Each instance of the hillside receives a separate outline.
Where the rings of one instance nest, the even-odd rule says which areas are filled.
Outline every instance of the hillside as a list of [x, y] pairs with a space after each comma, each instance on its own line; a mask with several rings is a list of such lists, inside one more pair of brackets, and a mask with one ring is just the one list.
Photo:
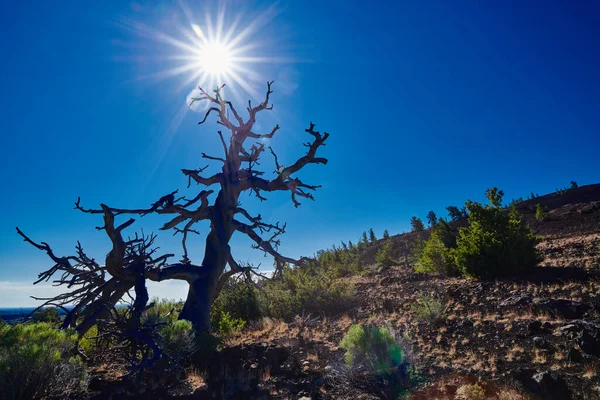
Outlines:
[[[417, 274], [410, 268], [400, 265], [381, 273], [375, 268], [370, 272], [347, 280], [356, 286], [357, 304], [352, 311], [334, 318], [315, 319], [302, 335], [305, 346], [298, 346], [299, 335], [297, 326], [280, 323], [237, 337], [238, 346], [225, 350], [226, 354], [256, 347], [258, 343], [267, 342], [266, 348], [288, 349], [288, 360], [294, 360], [307, 371], [299, 373], [296, 383], [315, 398], [384, 398], [373, 383], [363, 382], [363, 390], [357, 390], [357, 384], [348, 385], [346, 393], [337, 382], [351, 379], [335, 373], [343, 355], [337, 346], [349, 326], [358, 322], [391, 326], [415, 363], [423, 368], [430, 377], [440, 377], [444, 383], [434, 383], [429, 389], [413, 394], [414, 399], [451, 398], [460, 384], [484, 377], [491, 393], [499, 389], [495, 385], [505, 386], [507, 393], [514, 387], [536, 392], [543, 398], [600, 398], [600, 300], [597, 296], [600, 290], [600, 185], [591, 185], [571, 190], [564, 194], [550, 194], [520, 203], [518, 207], [525, 219], [542, 239], [539, 247], [545, 255], [545, 262], [530, 275], [523, 278], [488, 282]], [[445, 305], [439, 322], [431, 324], [416, 317], [413, 305], [424, 296], [437, 296]], [[416, 234], [409, 233], [392, 237], [395, 258], [402, 260], [406, 242], [409, 247]], [[536, 221], [534, 213], [537, 202], [547, 208], [547, 218], [542, 222]], [[365, 252], [361, 261], [372, 264], [381, 241]], [[323, 378], [323, 386], [316, 392], [306, 383]], [[467, 221], [458, 221], [453, 226], [464, 226]], [[256, 363], [263, 366], [257, 354]]]
[[[337, 279], [337, 283], [354, 291], [343, 312], [324, 314], [329, 304], [319, 303], [318, 312], [304, 312], [287, 321], [265, 317], [249, 323], [243, 330], [226, 338], [224, 346], [209, 359], [186, 369], [184, 375], [163, 374], [144, 383], [142, 393], [118, 377], [127, 372], [125, 364], [117, 364], [109, 353], [94, 354], [86, 361], [92, 377], [87, 392], [71, 396], [78, 399], [130, 398], [183, 399], [397, 399], [401, 392], [408, 399], [489, 399], [508, 400], [543, 399], [600, 399], [600, 208], [600, 185], [591, 185], [524, 201], [517, 205], [523, 217], [542, 239], [538, 246], [545, 257], [544, 262], [528, 275], [517, 278], [489, 281], [417, 273], [405, 263], [406, 248], [410, 249], [417, 237], [415, 232], [391, 237], [393, 257], [398, 264], [386, 270], [375, 266], [375, 256], [383, 241], [371, 245], [361, 254], [361, 262], [367, 266], [364, 272]], [[412, 375], [409, 382], [399, 368], [386, 375], [348, 369], [340, 342], [352, 326], [357, 324], [386, 327], [403, 350]], [[538, 203], [545, 207], [547, 215], [543, 221], [535, 220], [535, 210]], [[450, 224], [454, 230], [468, 223], [463, 219]], [[420, 237], [425, 240], [429, 233], [425, 230]]]

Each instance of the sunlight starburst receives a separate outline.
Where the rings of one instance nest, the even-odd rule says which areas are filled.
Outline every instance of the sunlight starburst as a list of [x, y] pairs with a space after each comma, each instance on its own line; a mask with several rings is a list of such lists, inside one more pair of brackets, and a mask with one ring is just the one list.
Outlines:
[[[168, 62], [169, 66], [142, 78], [159, 80], [173, 78], [181, 78], [180, 88], [188, 92], [188, 99], [193, 95], [189, 92], [199, 86], [211, 90], [226, 83], [230, 96], [235, 100], [260, 97], [259, 89], [269, 77], [263, 75], [264, 68], [291, 61], [281, 56], [275, 57], [268, 55], [269, 50], [273, 51], [272, 43], [267, 43], [264, 36], [263, 28], [271, 22], [277, 13], [276, 9], [272, 7], [250, 18], [247, 12], [227, 19], [224, 7], [214, 13], [206, 12], [203, 18], [196, 18], [190, 8], [182, 6], [185, 22], [179, 21], [174, 31], [159, 30], [130, 19], [121, 21], [122, 25], [138, 34], [149, 38], [165, 46], [166, 54], [162, 55], [162, 60]], [[241, 28], [242, 20], [246, 24]]]

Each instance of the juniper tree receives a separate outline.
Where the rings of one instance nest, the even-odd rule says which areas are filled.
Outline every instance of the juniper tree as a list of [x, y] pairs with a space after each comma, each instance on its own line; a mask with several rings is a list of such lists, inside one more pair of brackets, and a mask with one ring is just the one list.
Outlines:
[[412, 216], [410, 222], [412, 229], [413, 232], [420, 232], [424, 230], [425, 228], [422, 220], [419, 218], [415, 216]]
[[[102, 204], [97, 208], [84, 208], [79, 198], [74, 208], [85, 213], [102, 215], [104, 223], [99, 229], [105, 231], [112, 245], [103, 265], [86, 255], [78, 242], [76, 256], [57, 257], [48, 244], [34, 242], [17, 228], [18, 233], [28, 242], [48, 254], [56, 265], [40, 274], [37, 283], [58, 275], [55, 283], [66, 288], [64, 293], [44, 301], [44, 305], [54, 305], [68, 311], [63, 326], [76, 327], [81, 335], [99, 320], [133, 288], [136, 293], [136, 302], [146, 304], [145, 280], [162, 281], [174, 279], [189, 283], [188, 294], [179, 317], [190, 321], [198, 331], [210, 331], [209, 317], [211, 305], [229, 278], [240, 273], [248, 277], [257, 271], [237, 263], [229, 243], [234, 234], [243, 234], [252, 240], [253, 246], [274, 258], [277, 273], [286, 264], [297, 264], [303, 261], [284, 256], [278, 252], [280, 237], [285, 231], [286, 224], [264, 222], [260, 214], [254, 215], [240, 205], [240, 196], [244, 193], [254, 194], [260, 201], [266, 200], [265, 193], [282, 191], [291, 193], [291, 202], [298, 208], [300, 198], [313, 199], [312, 192], [321, 186], [306, 184], [295, 175], [308, 164], [326, 164], [328, 159], [317, 156], [317, 150], [324, 144], [330, 134], [317, 132], [313, 123], [304, 131], [313, 138], [304, 144], [307, 153], [293, 162], [282, 164], [271, 147], [266, 145], [265, 139], [271, 139], [280, 129], [278, 124], [267, 134], [254, 133], [257, 114], [265, 110], [271, 110], [270, 99], [272, 82], [268, 82], [265, 99], [255, 107], [248, 101], [247, 114], [244, 118], [229, 100], [223, 97], [223, 86], [211, 92], [199, 88], [201, 95], [191, 101], [208, 103], [207, 110], [199, 125], [205, 123], [211, 115], [217, 115], [217, 122], [225, 131], [217, 131], [222, 147], [223, 155], [213, 156], [202, 153], [202, 158], [219, 164], [219, 171], [209, 177], [202, 174], [207, 167], [196, 169], [181, 169], [189, 186], [195, 183], [205, 188], [189, 199], [178, 195], [177, 189], [144, 208], [117, 208]], [[155, 235], [124, 238], [123, 231], [134, 223], [133, 217], [118, 224], [117, 217], [136, 215], [143, 216], [150, 213], [169, 217], [160, 230], [171, 230], [182, 238], [182, 259], [174, 264], [168, 261], [174, 254], [157, 255], [154, 245]], [[199, 221], [209, 221], [210, 228], [205, 240], [203, 261], [195, 265], [189, 257], [187, 246], [187, 236], [200, 233], [193, 228]], [[271, 153], [275, 166], [273, 175], [268, 179], [266, 172], [258, 169], [260, 157], [266, 152]], [[69, 304], [75, 304], [70, 311], [64, 307]]]
[[374, 232], [373, 228], [370, 228], [369, 233], [369, 239], [370, 243], [375, 243], [377, 240], [376, 236]]
[[428, 225], [433, 228], [434, 227], [436, 226], [437, 222], [437, 217], [434, 211], [429, 211], [426, 217], [428, 222]]

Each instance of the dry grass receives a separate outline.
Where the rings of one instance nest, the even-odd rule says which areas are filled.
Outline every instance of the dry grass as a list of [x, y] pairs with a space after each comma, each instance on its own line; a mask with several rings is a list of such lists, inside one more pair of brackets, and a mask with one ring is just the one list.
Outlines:
[[197, 368], [192, 368], [186, 371], [186, 380], [190, 386], [193, 392], [194, 390], [204, 387], [205, 383], [205, 378], [203, 374], [199, 372]]
[[536, 364], [546, 364], [548, 361], [547, 352], [542, 351], [538, 349], [536, 349], [534, 353], [534, 356], [532, 362]]

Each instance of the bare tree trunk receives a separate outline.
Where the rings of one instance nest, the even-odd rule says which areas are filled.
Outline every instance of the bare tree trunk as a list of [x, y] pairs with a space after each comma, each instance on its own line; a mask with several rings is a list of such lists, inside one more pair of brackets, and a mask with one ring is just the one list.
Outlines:
[[223, 273], [229, 259], [230, 251], [229, 242], [234, 231], [233, 222], [233, 208], [229, 205], [237, 203], [238, 192], [232, 197], [227, 196], [224, 190], [220, 190], [215, 203], [220, 213], [219, 218], [215, 218], [211, 225], [211, 231], [206, 239], [205, 254], [201, 268], [201, 273], [194, 279], [190, 283], [188, 294], [179, 318], [190, 321], [196, 331], [210, 332], [210, 309], [215, 296], [215, 291], [218, 285], [219, 278]]

